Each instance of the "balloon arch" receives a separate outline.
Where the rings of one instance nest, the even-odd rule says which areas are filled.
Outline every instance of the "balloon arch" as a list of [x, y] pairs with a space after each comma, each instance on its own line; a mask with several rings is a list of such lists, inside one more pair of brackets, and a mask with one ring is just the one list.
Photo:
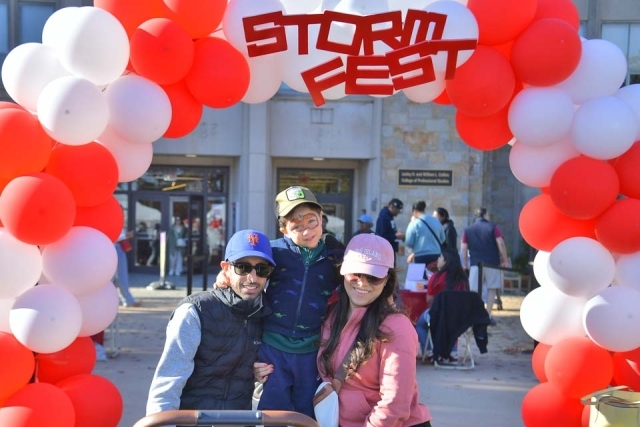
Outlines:
[[42, 43], [28, 43], [11, 50], [2, 67], [3, 86], [16, 103], [0, 103], [0, 368], [0, 425], [23, 426], [116, 426], [122, 412], [122, 398], [112, 383], [91, 373], [96, 358], [89, 336], [105, 329], [118, 313], [118, 299], [111, 279], [116, 268], [115, 242], [123, 226], [122, 210], [112, 194], [118, 183], [137, 180], [151, 164], [155, 139], [184, 137], [198, 125], [204, 107], [227, 108], [239, 102], [258, 103], [271, 99], [283, 82], [298, 91], [308, 92], [317, 105], [352, 94], [388, 96], [401, 90], [411, 101], [451, 104], [456, 108], [456, 128], [462, 139], [477, 150], [492, 150], [511, 143], [510, 166], [518, 181], [542, 191], [524, 206], [519, 221], [522, 237], [539, 251], [533, 266], [540, 286], [525, 297], [520, 319], [526, 332], [539, 342], [531, 361], [540, 384], [529, 390], [521, 405], [525, 426], [580, 426], [583, 409], [579, 397], [614, 383], [640, 389], [640, 167], [640, 86], [621, 87], [627, 75], [626, 57], [612, 42], [580, 39], [578, 12], [570, 0], [306, 0], [95, 0], [95, 7], [70, 7], [56, 11], [43, 26]]

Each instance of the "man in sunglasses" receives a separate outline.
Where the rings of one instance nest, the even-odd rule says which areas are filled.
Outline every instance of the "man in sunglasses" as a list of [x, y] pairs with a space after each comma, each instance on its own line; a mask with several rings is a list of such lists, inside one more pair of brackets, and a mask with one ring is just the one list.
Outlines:
[[227, 288], [216, 288], [210, 291], [193, 294], [184, 299], [173, 312], [167, 327], [166, 343], [152, 382], [146, 408], [147, 415], [163, 411], [181, 409], [201, 409], [216, 410], [225, 409], [246, 410], [251, 409], [254, 383], [253, 365], [256, 360], [262, 336], [262, 318], [271, 312], [262, 302], [263, 291], [275, 266], [270, 242], [267, 236], [257, 231], [248, 229], [235, 233], [228, 242], [225, 253], [225, 260], [221, 262], [222, 272], [229, 284]]

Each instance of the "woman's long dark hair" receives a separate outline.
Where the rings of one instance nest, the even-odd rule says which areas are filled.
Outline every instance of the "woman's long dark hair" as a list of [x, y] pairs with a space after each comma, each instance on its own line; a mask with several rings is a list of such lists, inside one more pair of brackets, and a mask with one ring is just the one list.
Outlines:
[[469, 290], [468, 278], [462, 267], [459, 255], [455, 250], [446, 248], [442, 250], [442, 255], [444, 258], [445, 264], [441, 270], [437, 274], [446, 274], [445, 284], [446, 282], [445, 290], [455, 290], [460, 288], [460, 284], [464, 284], [465, 290]]
[[[394, 269], [390, 269], [388, 277], [381, 294], [368, 306], [357, 335], [355, 344], [351, 352], [350, 361], [344, 366], [348, 378], [354, 374], [362, 364], [366, 362], [374, 353], [376, 340], [383, 342], [390, 340], [391, 332], [380, 331], [380, 325], [389, 314], [403, 313], [391, 302], [397, 286], [397, 275]], [[349, 319], [350, 303], [348, 295], [345, 290], [344, 283], [338, 288], [338, 299], [328, 307], [327, 317], [334, 316], [329, 337], [324, 343], [326, 346], [319, 356], [319, 371], [326, 376], [334, 377], [334, 373], [331, 363], [331, 359], [338, 345], [341, 333]]]

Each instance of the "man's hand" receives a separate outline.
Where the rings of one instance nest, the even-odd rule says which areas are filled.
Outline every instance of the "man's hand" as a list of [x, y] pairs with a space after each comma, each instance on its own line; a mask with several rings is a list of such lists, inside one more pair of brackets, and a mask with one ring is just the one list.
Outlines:
[[215, 289], [225, 289], [229, 287], [230, 286], [230, 282], [228, 278], [225, 274], [224, 270], [223, 270], [218, 273], [215, 283], [213, 285]]
[[254, 376], [255, 380], [263, 385], [268, 379], [268, 375], [272, 373], [274, 369], [273, 365], [260, 362], [255, 362], [253, 366]]

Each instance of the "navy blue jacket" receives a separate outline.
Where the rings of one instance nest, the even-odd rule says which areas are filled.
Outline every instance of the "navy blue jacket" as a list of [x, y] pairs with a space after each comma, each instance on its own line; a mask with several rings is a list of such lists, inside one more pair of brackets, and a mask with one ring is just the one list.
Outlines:
[[473, 225], [465, 229], [465, 234], [470, 256], [470, 265], [474, 266], [481, 262], [487, 265], [500, 266], [500, 255], [495, 235], [495, 229], [496, 225], [483, 218], [478, 218]]
[[394, 216], [386, 205], [380, 212], [376, 223], [375, 234], [387, 240], [392, 246], [395, 252], [399, 251], [398, 250], [398, 243], [396, 240], [396, 235], [397, 229], [395, 223]]

